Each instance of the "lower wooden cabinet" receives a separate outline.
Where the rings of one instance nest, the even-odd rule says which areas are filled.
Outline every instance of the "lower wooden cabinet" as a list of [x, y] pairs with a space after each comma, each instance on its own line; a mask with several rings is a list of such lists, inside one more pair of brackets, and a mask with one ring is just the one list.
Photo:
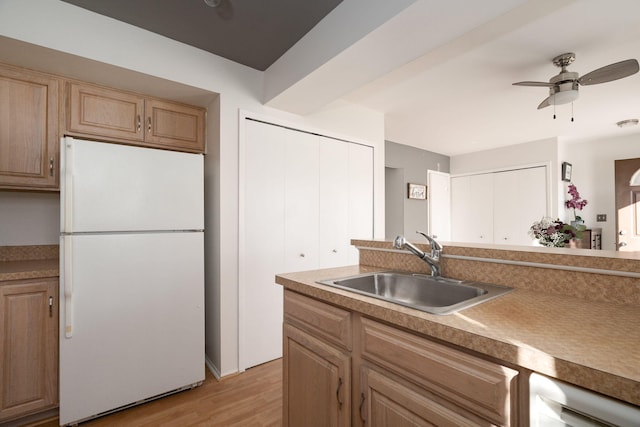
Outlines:
[[38, 279], [0, 282], [0, 425], [4, 421], [55, 407], [58, 399], [58, 278]]
[[350, 356], [335, 348], [290, 325], [284, 325], [284, 393], [287, 397], [284, 402], [284, 409], [283, 426], [300, 426], [313, 427], [350, 426], [351, 406], [350, 395], [351, 387]]
[[518, 370], [487, 360], [419, 335], [299, 294], [286, 290], [284, 298], [285, 315], [284, 336], [284, 426], [391, 426], [395, 427], [436, 425], [441, 426], [516, 426], [526, 419], [525, 414], [520, 414], [520, 374]]

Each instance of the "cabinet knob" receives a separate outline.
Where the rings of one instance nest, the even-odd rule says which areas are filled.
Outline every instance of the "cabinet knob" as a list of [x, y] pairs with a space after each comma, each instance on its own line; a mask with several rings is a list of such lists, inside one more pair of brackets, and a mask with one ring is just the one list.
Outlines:
[[627, 231], [625, 230], [620, 230], [619, 233], [619, 235], [626, 235], [627, 233]]
[[623, 241], [619, 243], [619, 247], [624, 247], [628, 245], [626, 242]]
[[336, 253], [339, 251], [337, 249], [333, 249], [332, 252], [332, 253]]
[[508, 237], [507, 237], [502, 238], [506, 241], [507, 239], [508, 241]]
[[141, 117], [139, 114], [137, 117], [137, 132], [140, 132], [141, 128]]
[[148, 132], [151, 133], [152, 128], [151, 121], [151, 117], [148, 117]]
[[304, 253], [300, 253], [299, 256], [299, 257], [304, 258], [305, 256], [305, 254]]
[[52, 157], [50, 157], [49, 162], [49, 175], [50, 177], [54, 176], [54, 158]]

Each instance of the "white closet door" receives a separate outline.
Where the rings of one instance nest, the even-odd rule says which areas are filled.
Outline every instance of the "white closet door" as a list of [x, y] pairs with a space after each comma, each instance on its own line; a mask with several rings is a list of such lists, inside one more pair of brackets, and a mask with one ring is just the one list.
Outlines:
[[451, 206], [450, 175], [446, 173], [428, 170], [427, 172], [428, 194], [428, 233], [440, 240], [447, 241], [451, 240]]
[[547, 214], [546, 167], [536, 167], [498, 173], [494, 174], [495, 211], [494, 216], [494, 234], [495, 244], [531, 245], [532, 241], [528, 231], [532, 223], [539, 220]]
[[240, 260], [242, 286], [241, 311], [241, 368], [248, 368], [282, 356], [282, 286], [275, 284], [275, 274], [286, 271], [284, 260], [285, 232], [285, 149], [286, 129], [253, 121], [246, 120], [244, 179], [244, 254]]
[[493, 179], [492, 174], [482, 174], [451, 178], [452, 214], [452, 240], [458, 242], [493, 243]]
[[492, 173], [485, 175], [480, 175], [472, 176], [471, 185], [470, 206], [467, 215], [470, 224], [471, 234], [475, 242], [484, 243], [493, 243], [493, 218], [494, 202], [493, 179]]
[[348, 225], [349, 217], [349, 188], [347, 184], [349, 179], [349, 155], [348, 143], [321, 136], [320, 140], [319, 211], [319, 267], [324, 268], [351, 265], [349, 229]]
[[538, 221], [544, 216], [548, 216], [550, 211], [547, 194], [548, 194], [547, 171], [546, 167], [538, 167], [529, 169], [523, 170], [519, 182], [520, 186], [519, 188], [521, 212], [518, 216], [519, 220], [519, 225], [521, 244], [532, 244], [532, 240], [528, 233], [528, 231], [534, 221]]
[[520, 212], [520, 198], [518, 193], [519, 185], [519, 175], [520, 171], [506, 171], [493, 174], [494, 196], [494, 228], [493, 241], [497, 244], [517, 244], [518, 228], [519, 220], [517, 216]]
[[[349, 215], [348, 230], [350, 239], [373, 239], [373, 189], [374, 185], [373, 172], [373, 147], [350, 143], [348, 144], [349, 174], [348, 182], [349, 192], [349, 203], [348, 211]], [[359, 259], [358, 254], [358, 250], [354, 247], [350, 245], [349, 252], [350, 256], [349, 264], [357, 264]]]
[[245, 369], [282, 356], [282, 287], [275, 284], [275, 274], [352, 264], [358, 263], [358, 251], [350, 245], [350, 238], [372, 239], [373, 233], [373, 148], [323, 137], [251, 120], [245, 120], [245, 140], [243, 154], [241, 193], [240, 294], [240, 368]]
[[308, 133], [286, 130], [286, 140], [284, 160], [285, 178], [285, 272], [289, 272], [316, 269], [318, 265], [319, 180], [319, 145], [318, 136]]
[[463, 176], [461, 177], [453, 177], [451, 180], [451, 240], [455, 242], [470, 242], [470, 231], [467, 219], [470, 194], [470, 176]]

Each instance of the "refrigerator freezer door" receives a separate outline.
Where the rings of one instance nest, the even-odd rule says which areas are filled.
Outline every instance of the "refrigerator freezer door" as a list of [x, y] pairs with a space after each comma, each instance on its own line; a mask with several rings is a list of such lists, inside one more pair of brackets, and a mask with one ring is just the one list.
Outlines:
[[[204, 285], [203, 232], [179, 233], [108, 234], [66, 236], [62, 240], [62, 257], [71, 255], [72, 261], [61, 263], [62, 267], [70, 266], [73, 279], [73, 334], [69, 339], [61, 332], [60, 352], [60, 424], [64, 425], [179, 388], [203, 381], [205, 374], [204, 349]], [[66, 327], [65, 311], [61, 310], [61, 331]], [[72, 255], [64, 251], [69, 238], [73, 247]], [[61, 296], [62, 307], [66, 303], [63, 292]], [[65, 270], [60, 277], [67, 277]]]
[[174, 230], [204, 230], [204, 202], [203, 159], [202, 155], [64, 138], [62, 142], [61, 181], [61, 229], [63, 233]]

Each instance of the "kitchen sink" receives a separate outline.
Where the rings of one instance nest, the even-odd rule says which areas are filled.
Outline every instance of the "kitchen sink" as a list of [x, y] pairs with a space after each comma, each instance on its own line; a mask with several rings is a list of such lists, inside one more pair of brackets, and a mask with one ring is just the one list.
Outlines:
[[318, 281], [318, 283], [342, 289], [435, 314], [450, 314], [486, 301], [509, 292], [513, 288], [497, 285], [472, 281], [463, 281], [454, 279], [401, 272], [377, 272], [342, 278]]

